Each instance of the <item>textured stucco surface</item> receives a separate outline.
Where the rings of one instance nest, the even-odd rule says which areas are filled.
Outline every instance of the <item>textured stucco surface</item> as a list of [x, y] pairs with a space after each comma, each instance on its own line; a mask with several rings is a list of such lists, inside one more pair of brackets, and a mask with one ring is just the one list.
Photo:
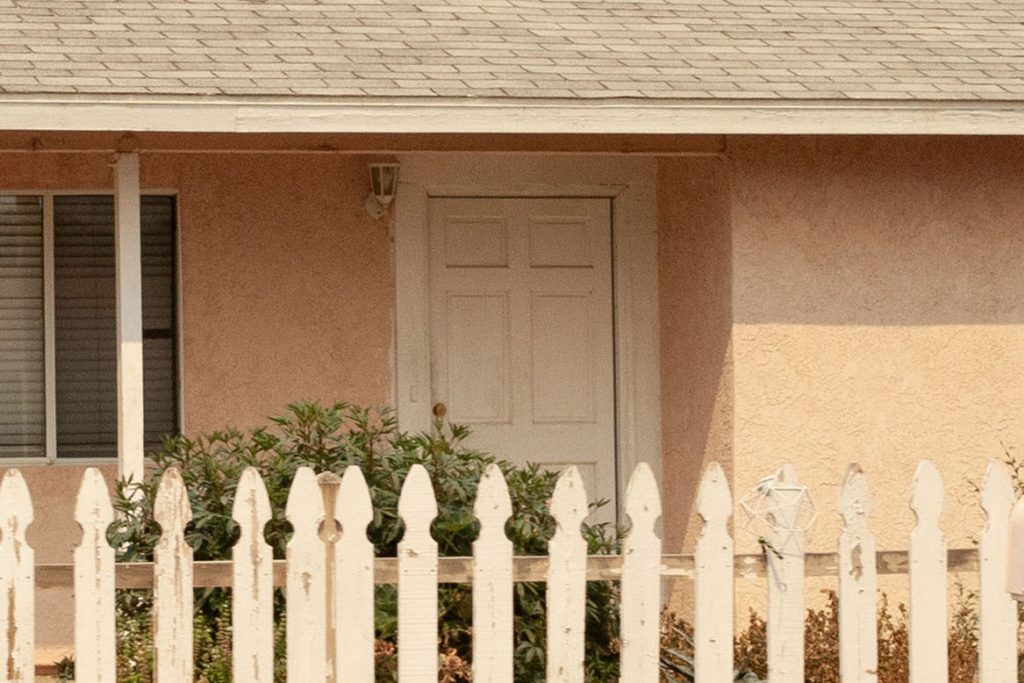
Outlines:
[[[737, 496], [784, 461], [792, 461], [811, 488], [821, 516], [810, 548], [831, 550], [839, 527], [834, 505], [846, 463], [856, 460], [867, 470], [875, 495], [874, 527], [881, 548], [903, 548], [914, 518], [906, 503], [916, 461], [923, 456], [936, 459], [949, 487], [944, 522], [951, 546], [966, 546], [981, 521], [972, 484], [980, 481], [986, 461], [1024, 442], [1024, 266], [1024, 144], [1010, 140], [861, 138], [732, 138], [725, 158], [665, 158], [659, 162], [659, 253], [666, 550], [693, 546], [692, 504], [700, 471], [711, 458], [721, 460], [733, 474]], [[343, 398], [369, 404], [389, 401], [393, 293], [391, 249], [386, 223], [369, 221], [361, 206], [367, 187], [364, 157], [336, 155], [144, 154], [143, 185], [180, 191], [185, 429], [191, 432], [231, 424], [246, 428], [290, 400]], [[0, 154], [0, 187], [7, 189], [100, 189], [112, 187], [107, 154]], [[81, 470], [75, 467], [26, 468], [40, 514], [28, 533], [41, 562], [66, 562], [79, 534], [66, 525]], [[50, 618], [39, 632], [42, 646], [67, 642], [67, 634], [51, 626], [70, 623], [69, 593], [50, 590], [40, 595], [40, 607]], [[739, 533], [739, 550], [750, 551], [753, 541]], [[756, 597], [761, 586], [740, 590]]]
[[736, 491], [747, 492], [760, 477], [787, 460], [796, 463], [802, 480], [811, 486], [821, 517], [810, 544], [813, 549], [833, 549], [838, 529], [835, 501], [847, 462], [858, 461], [868, 473], [875, 500], [873, 522], [879, 548], [904, 548], [914, 517], [907, 504], [913, 472], [920, 457], [936, 460], [948, 488], [943, 522], [950, 546], [968, 546], [982, 521], [973, 486], [980, 482], [987, 460], [1002, 457], [1004, 444], [1020, 449], [1024, 441], [1024, 243], [1024, 144], [1009, 140], [867, 138], [863, 139], [743, 139], [730, 142], [733, 237], [734, 462]]
[[658, 170], [659, 223], [659, 298], [662, 371], [662, 426], [664, 499], [675, 503], [664, 506], [665, 547], [671, 552], [680, 552], [685, 537], [688, 550], [695, 536], [694, 497], [705, 464], [716, 459], [731, 470], [732, 409], [731, 336], [731, 243], [729, 209], [729, 184], [725, 160], [717, 158], [660, 159]]
[[[348, 155], [142, 155], [142, 187], [179, 191], [181, 303], [184, 427], [189, 433], [232, 425], [244, 428], [264, 423], [266, 416], [281, 411], [287, 402], [306, 399], [343, 400], [378, 405], [389, 401], [391, 325], [394, 295], [388, 221], [370, 221], [361, 205], [368, 189], [365, 159]], [[69, 522], [82, 468], [64, 465], [23, 467], [38, 512], [28, 535], [41, 563], [68, 562], [81, 533]], [[0, 154], [0, 188], [7, 190], [104, 190], [113, 187], [108, 154]], [[70, 639], [72, 612], [69, 590], [40, 590], [37, 634], [41, 662], [50, 663]]]

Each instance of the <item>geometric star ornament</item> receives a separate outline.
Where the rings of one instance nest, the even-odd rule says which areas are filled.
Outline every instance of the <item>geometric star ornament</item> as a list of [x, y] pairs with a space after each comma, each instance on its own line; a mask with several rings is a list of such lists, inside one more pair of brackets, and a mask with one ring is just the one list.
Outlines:
[[817, 519], [817, 511], [805, 485], [798, 484], [793, 467], [784, 466], [776, 472], [761, 479], [750, 492], [738, 502], [746, 518], [740, 527], [742, 531], [756, 537], [767, 555], [781, 557], [788, 554], [797, 554], [803, 551], [803, 540], [811, 531]]

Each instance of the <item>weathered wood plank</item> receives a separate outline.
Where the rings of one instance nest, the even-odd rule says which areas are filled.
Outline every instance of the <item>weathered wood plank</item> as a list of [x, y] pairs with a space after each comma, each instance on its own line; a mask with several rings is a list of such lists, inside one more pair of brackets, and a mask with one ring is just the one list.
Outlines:
[[398, 668], [400, 683], [435, 683], [437, 679], [437, 645], [438, 629], [437, 606], [437, 545], [430, 533], [430, 525], [438, 513], [429, 475], [423, 466], [417, 464], [412, 467], [403, 484], [398, 505], [398, 512], [405, 525], [405, 532], [398, 546]]
[[979, 542], [980, 567], [979, 572], [979, 683], [1000, 683], [1017, 679], [1017, 623], [1015, 602], [1006, 589], [1006, 570], [1008, 561], [1009, 515], [1015, 496], [1012, 482], [1004, 464], [994, 461], [989, 464], [982, 487], [980, 501], [986, 520]]
[[919, 464], [914, 479], [910, 506], [915, 514], [917, 522], [911, 533], [909, 545], [910, 570], [909, 611], [909, 683], [931, 683], [948, 680], [947, 629], [947, 555], [945, 542], [939, 523], [944, 494], [942, 481], [934, 462], [926, 460]]
[[838, 540], [839, 556], [839, 590], [840, 680], [863, 683], [872, 683], [878, 680], [877, 614], [877, 572], [872, 560], [875, 556], [875, 541], [868, 524], [871, 502], [867, 479], [858, 464], [851, 464], [848, 469], [841, 489], [838, 508], [843, 521], [843, 529]]
[[286, 548], [286, 575], [285, 586], [288, 615], [286, 626], [287, 681], [325, 681], [327, 673], [326, 658], [326, 592], [325, 571], [326, 559], [325, 548], [317, 531], [324, 514], [321, 496], [313, 469], [303, 466], [297, 470], [286, 504], [286, 519], [293, 525], [294, 533]]
[[[201, 588], [231, 586], [231, 561], [194, 561], [194, 587]], [[116, 589], [153, 589], [152, 563], [117, 563], [115, 569]], [[621, 555], [593, 555], [586, 558], [586, 581], [615, 581], [621, 578]], [[545, 582], [548, 572], [549, 560], [542, 556], [516, 556], [513, 560], [513, 582]], [[73, 564], [36, 564], [36, 588], [70, 588], [73, 584]], [[443, 557], [438, 560], [438, 580], [440, 584], [472, 582], [472, 557]], [[694, 556], [681, 554], [662, 554], [660, 571], [663, 577], [675, 580], [693, 580], [695, 573]], [[805, 577], [837, 577], [839, 556], [835, 553], [805, 553]], [[737, 579], [764, 578], [766, 574], [764, 555], [759, 554], [739, 554], [734, 556], [734, 574]], [[909, 562], [905, 551], [877, 551], [875, 560], [879, 575], [904, 575], [908, 573]], [[974, 548], [950, 548], [948, 552], [948, 568], [951, 573], [973, 573], [978, 571], [978, 551]], [[376, 585], [393, 585], [397, 583], [397, 558], [375, 558], [374, 581]], [[274, 560], [274, 585], [281, 588], [286, 585], [286, 560]]]
[[75, 653], [75, 680], [79, 683], [107, 683], [115, 680], [116, 671], [114, 550], [107, 541], [107, 529], [114, 519], [113, 509], [105, 480], [98, 469], [90, 467], [83, 474], [76, 502], [75, 519], [82, 529], [82, 539], [74, 553]]
[[367, 529], [373, 518], [372, 500], [361, 470], [353, 465], [346, 469], [339, 488], [337, 517], [342, 529], [341, 537], [334, 547], [337, 586], [343, 588], [335, 593], [335, 625], [337, 668], [335, 681], [372, 681], [374, 677], [374, 548], [367, 536]]
[[248, 466], [243, 473], [238, 485], [231, 515], [239, 526], [240, 536], [232, 551], [233, 562], [232, 599], [232, 646], [233, 680], [257, 683], [273, 683], [273, 624], [274, 620], [273, 577], [273, 553], [263, 534], [265, 526], [273, 515], [265, 486], [256, 469]]
[[794, 466], [788, 464], [779, 469], [778, 478], [769, 495], [769, 502], [777, 530], [770, 540], [775, 552], [767, 552], [769, 574], [768, 585], [767, 645], [768, 649], [768, 676], [773, 683], [804, 683], [804, 543], [802, 530], [798, 530], [801, 489]]
[[546, 666], [547, 680], [562, 683], [582, 683], [584, 679], [584, 631], [587, 545], [581, 534], [581, 525], [588, 513], [587, 498], [582, 479], [576, 467], [572, 465], [559, 475], [549, 509], [556, 523], [556, 531], [548, 546], [550, 562], [546, 578], [547, 622], [547, 659]]
[[658, 483], [647, 463], [639, 463], [631, 477], [626, 494], [625, 511], [630, 521], [630, 529], [623, 543], [623, 563], [621, 585], [621, 676], [623, 680], [639, 683], [656, 683], [659, 679], [661, 584], [660, 570], [661, 540], [656, 533], [655, 526], [662, 513]]
[[734, 620], [734, 543], [728, 529], [728, 521], [732, 515], [733, 501], [725, 473], [717, 462], [712, 462], [705, 471], [698, 493], [697, 510], [703, 524], [695, 549], [695, 636], [695, 679], [724, 682], [733, 678], [734, 656], [733, 642]]
[[193, 595], [192, 550], [185, 541], [184, 528], [193, 516], [180, 470], [171, 466], [161, 477], [154, 506], [154, 519], [161, 527], [161, 536], [154, 548], [154, 678], [157, 683], [177, 683], [193, 680]]
[[485, 471], [478, 488], [473, 512], [480, 523], [480, 534], [473, 544], [473, 680], [477, 683], [513, 683], [513, 547], [505, 532], [505, 524], [513, 513], [506, 482], [499, 467], [492, 463]]
[[0, 485], [0, 660], [3, 664], [6, 683], [31, 683], [34, 679], [35, 614], [34, 609], [34, 550], [27, 544], [25, 533], [34, 518], [32, 502], [25, 480], [18, 469], [11, 469], [6, 472]]

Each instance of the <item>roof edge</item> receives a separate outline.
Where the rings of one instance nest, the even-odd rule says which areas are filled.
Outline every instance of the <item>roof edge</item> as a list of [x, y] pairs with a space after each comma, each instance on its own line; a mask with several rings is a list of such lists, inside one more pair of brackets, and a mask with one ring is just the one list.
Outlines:
[[784, 134], [1019, 135], [1024, 133], [1024, 102], [1004, 101], [778, 100], [666, 100], [446, 99], [437, 98], [355, 99], [134, 96], [43, 95], [0, 95], [0, 130], [45, 131], [99, 131], [245, 133], [497, 133], [510, 134], [579, 133], [588, 134]]

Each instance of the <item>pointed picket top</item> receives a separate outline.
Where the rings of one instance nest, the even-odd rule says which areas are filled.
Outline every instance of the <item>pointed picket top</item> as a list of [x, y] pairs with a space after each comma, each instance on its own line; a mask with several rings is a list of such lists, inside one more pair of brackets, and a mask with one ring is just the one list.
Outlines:
[[697, 506], [703, 525], [695, 545], [695, 613], [694, 654], [695, 680], [728, 681], [733, 677], [734, 590], [733, 586], [734, 544], [728, 528], [728, 522], [733, 510], [732, 496], [725, 473], [719, 463], [711, 462], [706, 469], [699, 488]]
[[239, 539], [232, 550], [233, 556], [232, 654], [233, 666], [233, 680], [261, 683], [273, 683], [273, 553], [263, 534], [266, 525], [273, 516], [267, 491], [257, 469], [247, 466], [238, 483], [231, 517], [238, 523], [240, 531]]
[[1014, 566], [1011, 562], [1008, 541], [1010, 537], [1010, 512], [1015, 500], [1015, 491], [1006, 464], [993, 460], [988, 466], [980, 494], [980, 503], [985, 515], [985, 524], [979, 540], [979, 683], [997, 683], [1016, 679], [1017, 673], [1017, 660], [1016, 653], [1017, 631], [1016, 604], [1007, 590], [1007, 567], [1012, 575]]
[[859, 465], [855, 463], [849, 466], [840, 492], [838, 511], [844, 522], [838, 543], [839, 579], [838, 597], [840, 606], [839, 619], [841, 680], [871, 683], [877, 680], [878, 659], [877, 644], [877, 575], [875, 541], [868, 525], [871, 502], [867, 479]]
[[163, 474], [160, 480], [154, 505], [154, 519], [162, 528], [162, 538], [173, 533], [184, 534], [184, 528], [192, 518], [192, 513], [187, 493], [179, 467], [170, 467]]
[[154, 668], [157, 683], [193, 680], [193, 583], [192, 550], [185, 541], [184, 528], [193, 516], [180, 470], [173, 466], [164, 472], [160, 480], [154, 505], [154, 518], [161, 527], [161, 535], [154, 549]]
[[947, 550], [939, 523], [943, 502], [943, 484], [934, 462], [925, 459], [919, 464], [914, 477], [910, 506], [918, 521], [911, 532], [908, 552], [909, 566], [909, 683], [927, 683], [948, 679], [947, 632]]
[[437, 508], [433, 489], [428, 472], [422, 465], [416, 464], [410, 470], [402, 486], [398, 506], [398, 513], [405, 523], [406, 527], [404, 539], [416, 534], [429, 536], [429, 528], [437, 513]]
[[512, 514], [512, 507], [506, 482], [499, 466], [491, 463], [486, 469], [477, 488], [474, 513], [481, 525], [480, 536], [473, 542], [473, 680], [479, 683], [513, 683], [513, 547], [505, 532], [505, 525]]
[[74, 550], [75, 656], [75, 679], [81, 683], [101, 683], [115, 680], [116, 670], [115, 613], [114, 608], [115, 589], [114, 572], [115, 552], [106, 539], [107, 530], [115, 517], [105, 480], [97, 468], [89, 467], [83, 474], [76, 501], [75, 519], [82, 529], [82, 540]]
[[12, 468], [5, 473], [0, 484], [0, 499], [3, 503], [0, 513], [0, 524], [5, 533], [9, 532], [14, 534], [21, 543], [25, 543], [25, 534], [27, 527], [34, 521], [34, 513], [30, 494], [23, 476], [18, 469]]
[[912, 492], [910, 506], [916, 517], [919, 527], [937, 525], [943, 508], [944, 494], [942, 479], [934, 462], [930, 460], [922, 460], [917, 467], [912, 484]]
[[703, 534], [711, 528], [725, 527], [733, 511], [733, 501], [731, 492], [725, 472], [716, 460], [709, 464], [704, 473], [698, 490], [697, 507], [698, 514], [705, 523]]
[[577, 467], [573, 465], [566, 468], [559, 476], [551, 499], [550, 510], [556, 522], [557, 526], [555, 537], [561, 533], [568, 534], [573, 538], [580, 535], [580, 526], [589, 513], [588, 501], [583, 480]]
[[634, 531], [639, 529], [645, 534], [654, 534], [654, 525], [662, 513], [660, 493], [658, 484], [652, 470], [646, 462], [641, 462], [636, 467], [630, 479], [626, 493], [625, 512], [631, 523], [631, 530], [629, 538], [633, 537]]
[[577, 467], [571, 465], [561, 473], [555, 487], [550, 506], [550, 512], [556, 523], [556, 531], [548, 546], [549, 562], [547, 581], [547, 680], [562, 683], [582, 683], [584, 679], [584, 640], [586, 572], [586, 542], [581, 533], [581, 524], [589, 512], [584, 484]]
[[6, 675], [5, 682], [20, 683], [34, 680], [35, 615], [34, 604], [34, 550], [26, 543], [26, 530], [34, 518], [31, 497], [25, 481], [19, 470], [11, 469], [6, 472], [0, 485], [0, 661], [5, 663]]
[[405, 533], [398, 545], [399, 583], [398, 610], [398, 658], [399, 680], [403, 683], [437, 683], [437, 545], [430, 533], [430, 526], [437, 513], [437, 507], [429, 475], [422, 465], [417, 464], [411, 468], [403, 484], [398, 505], [399, 514], [405, 525]]
[[372, 681], [374, 675], [374, 548], [367, 536], [367, 528], [373, 518], [372, 500], [364, 477], [359, 467], [350, 465], [345, 471], [339, 487], [335, 515], [342, 528], [342, 535], [334, 545], [336, 586], [343, 589], [335, 591], [335, 650], [337, 659], [335, 681]]
[[262, 529], [260, 525], [265, 525], [273, 517], [269, 499], [265, 485], [257, 469], [251, 466], [245, 468], [239, 480], [232, 509], [232, 519], [240, 525], [242, 535], [252, 533], [262, 537]]
[[363, 474], [359, 467], [353, 465], [347, 467], [343, 475], [338, 494], [339, 504], [336, 515], [343, 528], [343, 534], [351, 538], [358, 536], [370, 544], [366, 534], [367, 528], [372, 521], [374, 515], [371, 496]]
[[512, 507], [506, 481], [500, 468], [497, 464], [492, 463], [486, 468], [478, 486], [474, 507], [474, 515], [479, 521], [481, 525], [481, 538], [496, 526], [500, 530], [503, 537], [505, 524], [512, 514]]
[[841, 488], [838, 510], [847, 528], [855, 526], [859, 528], [866, 527], [868, 517], [872, 509], [872, 504], [867, 479], [859, 464], [854, 463], [849, 466]]
[[639, 463], [634, 471], [627, 488], [625, 510], [632, 524], [623, 544], [623, 560], [621, 622], [622, 645], [621, 666], [622, 680], [655, 683], [659, 680], [659, 639], [661, 596], [661, 540], [656, 534], [655, 525], [661, 514], [660, 492], [654, 475], [647, 463]]
[[987, 467], [981, 490], [981, 506], [985, 514], [988, 526], [994, 521], [1008, 517], [1015, 500], [1015, 493], [1012, 480], [1005, 464], [998, 461], [990, 461]]
[[296, 473], [290, 488], [285, 510], [285, 517], [294, 526], [292, 542], [298, 537], [307, 537], [318, 538], [318, 530], [315, 525], [301, 524], [310, 520], [319, 520], [323, 515], [321, 496], [314, 471], [309, 467], [300, 467]]
[[102, 526], [105, 539], [106, 529], [113, 521], [114, 514], [106, 482], [100, 470], [94, 467], [89, 467], [84, 472], [76, 499], [75, 520], [85, 528], [93, 529]]
[[326, 618], [325, 551], [318, 532], [323, 515], [322, 499], [314, 471], [308, 467], [299, 467], [289, 490], [285, 516], [294, 529], [286, 549], [286, 597], [289, 618], [286, 623], [287, 671], [286, 679], [298, 681], [326, 681]]

